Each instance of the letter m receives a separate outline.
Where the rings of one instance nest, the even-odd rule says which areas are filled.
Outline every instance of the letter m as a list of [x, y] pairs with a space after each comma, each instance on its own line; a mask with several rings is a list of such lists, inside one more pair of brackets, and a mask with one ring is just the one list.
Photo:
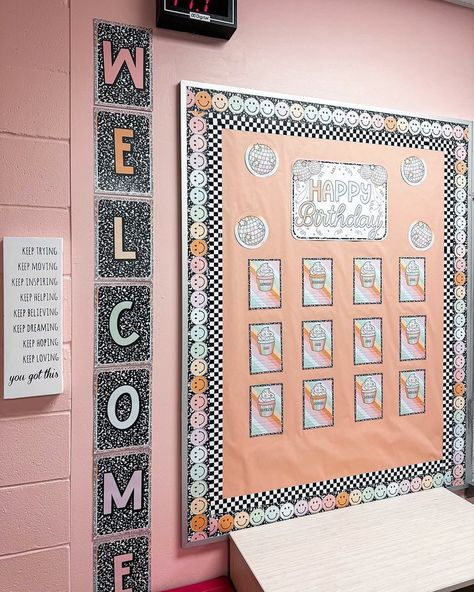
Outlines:
[[123, 493], [121, 493], [115, 479], [114, 475], [110, 472], [104, 474], [104, 496], [103, 507], [104, 515], [111, 515], [114, 503], [117, 509], [124, 509], [133, 495], [133, 510], [140, 510], [142, 507], [142, 470], [135, 470]]
[[144, 47], [137, 47], [136, 50], [135, 62], [133, 59], [131, 52], [128, 48], [121, 48], [116, 57], [114, 62], [112, 58], [112, 45], [111, 41], [104, 40], [103, 43], [104, 74], [105, 84], [113, 85], [123, 66], [126, 66], [133, 81], [135, 88], [142, 90], [144, 87]]

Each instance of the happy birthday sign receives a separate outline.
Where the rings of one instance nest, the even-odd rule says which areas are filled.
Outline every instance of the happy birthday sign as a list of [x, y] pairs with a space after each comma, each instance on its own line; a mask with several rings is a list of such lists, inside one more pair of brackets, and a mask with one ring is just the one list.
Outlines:
[[334, 239], [357, 240], [382, 240], [387, 234], [387, 171], [382, 165], [327, 162], [311, 160], [299, 160], [294, 163], [292, 171], [293, 182], [292, 201], [292, 231], [294, 238], [302, 240], [329, 240]]

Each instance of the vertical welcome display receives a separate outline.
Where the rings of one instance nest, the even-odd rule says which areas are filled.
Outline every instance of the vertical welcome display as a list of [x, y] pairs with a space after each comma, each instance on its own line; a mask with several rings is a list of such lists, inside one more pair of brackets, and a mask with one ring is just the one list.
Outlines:
[[150, 30], [112, 23], [95, 21], [95, 97], [94, 120], [95, 155], [95, 288], [94, 405], [94, 575], [96, 592], [147, 592], [150, 588], [150, 489], [152, 315], [152, 110], [152, 39]]
[[466, 421], [470, 383], [468, 314], [470, 281], [468, 268], [470, 127], [468, 122], [407, 115], [241, 89], [182, 82], [182, 157], [184, 229], [184, 389], [184, 544], [200, 544], [238, 530], [441, 486], [462, 487], [470, 467], [470, 441]]

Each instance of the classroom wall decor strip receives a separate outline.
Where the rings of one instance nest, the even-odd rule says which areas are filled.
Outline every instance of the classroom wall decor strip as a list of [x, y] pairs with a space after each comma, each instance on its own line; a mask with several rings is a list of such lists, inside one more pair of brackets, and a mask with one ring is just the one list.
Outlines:
[[94, 304], [95, 308], [94, 369], [93, 502], [94, 592], [131, 589], [135, 592], [148, 592], [151, 588], [150, 559], [150, 494], [151, 440], [153, 216], [152, 133], [152, 33], [149, 29], [103, 21], [94, 21], [94, 54], [95, 78], [93, 119], [94, 123], [94, 191], [95, 263]]

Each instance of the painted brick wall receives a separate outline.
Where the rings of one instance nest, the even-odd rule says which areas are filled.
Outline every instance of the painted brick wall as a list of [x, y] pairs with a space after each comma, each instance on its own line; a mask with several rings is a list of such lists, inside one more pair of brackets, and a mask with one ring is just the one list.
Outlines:
[[0, 94], [0, 241], [5, 236], [63, 236], [65, 245], [64, 288], [65, 393], [61, 395], [7, 401], [0, 397], [0, 591], [5, 592], [64, 592], [69, 590], [70, 495], [70, 414], [71, 407], [70, 376], [71, 329], [70, 316], [71, 292], [69, 153], [69, 0], [43, 0], [39, 2], [16, 0], [2, 4], [0, 23], [0, 52], [3, 57], [0, 67], [2, 90]]

